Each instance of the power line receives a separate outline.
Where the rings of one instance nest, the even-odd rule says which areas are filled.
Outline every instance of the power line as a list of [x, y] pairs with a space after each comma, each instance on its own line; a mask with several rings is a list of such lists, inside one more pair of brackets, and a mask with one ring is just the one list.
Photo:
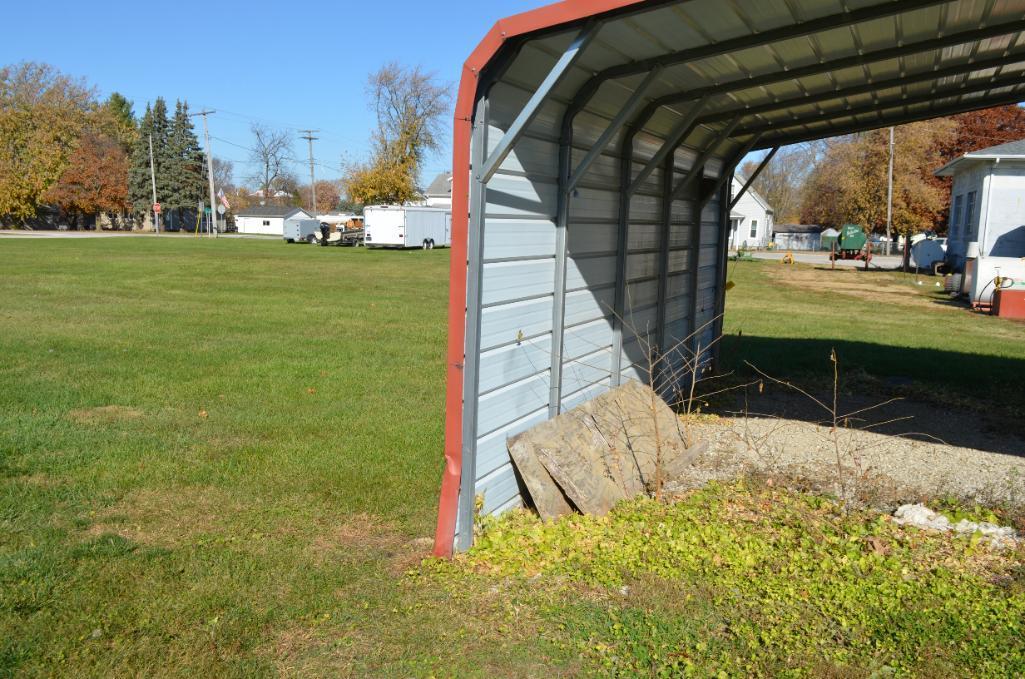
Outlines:
[[311, 210], [312, 214], [316, 214], [317, 207], [315, 173], [314, 169], [315, 165], [313, 151], [313, 141], [319, 139], [313, 135], [317, 130], [308, 129], [299, 131], [303, 133], [299, 137], [308, 140], [310, 174], [311, 184]]
[[201, 116], [203, 120], [206, 147], [207, 165], [209, 184], [210, 212], [210, 235], [215, 238], [217, 237], [215, 202], [215, 191], [213, 171], [213, 157], [208, 124], [208, 116], [216, 111], [205, 109], [196, 113], [190, 114], [190, 117]]

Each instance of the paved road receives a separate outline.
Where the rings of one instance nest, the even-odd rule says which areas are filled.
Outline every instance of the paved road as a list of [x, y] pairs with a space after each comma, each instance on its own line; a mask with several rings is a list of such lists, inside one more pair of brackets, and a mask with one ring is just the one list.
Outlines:
[[[823, 252], [794, 252], [795, 262], [819, 266], [830, 266], [829, 253]], [[870, 264], [870, 268], [879, 269], [897, 269], [902, 265], [902, 258], [898, 256], [892, 256], [875, 255]], [[758, 259], [780, 261], [786, 252], [777, 251], [773, 252], [759, 251], [751, 254]], [[852, 260], [838, 260], [836, 264], [840, 267], [857, 268], [864, 268], [864, 262]]]

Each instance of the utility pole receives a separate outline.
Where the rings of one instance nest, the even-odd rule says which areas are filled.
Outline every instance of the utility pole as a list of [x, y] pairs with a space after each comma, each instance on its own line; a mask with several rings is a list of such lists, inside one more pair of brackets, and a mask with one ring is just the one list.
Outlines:
[[151, 170], [152, 200], [151, 207], [153, 211], [155, 233], [160, 234], [160, 214], [157, 208], [157, 198], [155, 178], [155, 170], [152, 137], [152, 133], [149, 136], [149, 150]]
[[216, 206], [215, 189], [213, 173], [212, 152], [207, 119], [208, 115], [215, 113], [215, 110], [205, 110], [189, 115], [194, 116], [202, 116], [203, 120], [206, 149], [209, 186], [211, 236], [217, 238], [216, 218]]
[[893, 183], [894, 161], [894, 127], [889, 127], [889, 155], [888, 188], [887, 222], [886, 233], [887, 238], [886, 249], [886, 255], [891, 255], [891, 249], [892, 212], [893, 208]]
[[319, 139], [312, 135], [319, 130], [300, 130], [303, 134], [299, 137], [308, 141], [311, 187], [311, 216], [316, 217], [317, 208], [314, 163], [313, 146], [313, 141]]

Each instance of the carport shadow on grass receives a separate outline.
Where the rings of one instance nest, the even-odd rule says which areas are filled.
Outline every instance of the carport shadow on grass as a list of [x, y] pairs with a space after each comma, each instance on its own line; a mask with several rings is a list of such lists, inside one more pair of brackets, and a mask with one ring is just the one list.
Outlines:
[[[1020, 382], [1025, 373], [1025, 359], [927, 349], [899, 347], [845, 340], [774, 338], [730, 335], [723, 338], [721, 369], [741, 382], [758, 377], [748, 364], [780, 380], [789, 381], [828, 403], [832, 398], [832, 372], [831, 353], [835, 348], [840, 368], [840, 412], [848, 412], [868, 408], [897, 397], [899, 401], [862, 413], [853, 425], [882, 434], [912, 438], [1008, 455], [1025, 456], [1025, 424], [1019, 418], [1025, 407], [1025, 391]], [[719, 400], [716, 409], [723, 413], [746, 412], [749, 417], [777, 417], [822, 424], [830, 415], [808, 398], [778, 386], [760, 395], [757, 390], [747, 390], [747, 401], [740, 395]]]

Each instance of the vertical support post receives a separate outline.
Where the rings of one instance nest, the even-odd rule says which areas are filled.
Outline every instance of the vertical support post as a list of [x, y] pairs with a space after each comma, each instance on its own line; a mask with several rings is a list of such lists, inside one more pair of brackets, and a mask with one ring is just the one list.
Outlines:
[[[700, 180], [703, 176], [705, 168], [703, 164], [691, 168], [690, 173], [673, 192], [673, 197], [682, 200], [689, 202], [693, 209], [693, 227], [691, 238], [689, 256], [689, 283], [690, 297], [689, 330], [691, 350], [695, 352], [699, 339], [697, 335], [698, 326], [697, 319], [700, 258], [703, 204], [699, 197], [689, 197], [682, 194], [692, 191], [692, 187], [700, 186]], [[695, 361], [698, 357], [691, 355], [690, 360]]]
[[892, 225], [893, 192], [894, 184], [893, 180], [894, 166], [894, 153], [895, 149], [894, 142], [894, 126], [889, 127], [889, 150], [888, 177], [888, 193], [887, 216], [886, 232], [887, 242], [885, 252], [886, 256], [890, 254], [890, 244]]
[[[662, 202], [660, 220], [660, 231], [656, 323], [657, 334], [655, 345], [659, 354], [648, 364], [659, 365], [664, 371], [662, 364], [666, 359], [666, 302], [668, 295], [668, 283], [669, 251], [672, 217], [673, 195], [673, 185], [675, 177], [675, 152], [668, 155], [663, 166], [662, 189]], [[659, 384], [659, 380], [652, 378], [652, 384]]]
[[319, 130], [301, 130], [299, 131], [305, 133], [299, 137], [308, 141], [308, 157], [310, 170], [311, 186], [311, 215], [316, 218], [317, 210], [316, 188], [315, 179], [315, 166], [313, 148], [313, 141], [318, 140], [312, 135]]
[[570, 196], [569, 185], [570, 173], [572, 169], [572, 143], [573, 131], [572, 120], [568, 119], [563, 128], [560, 142], [558, 168], [558, 200], [556, 220], [555, 259], [552, 340], [550, 377], [549, 415], [552, 419], [561, 413], [564, 342], [566, 282], [568, 262], [568, 231]]
[[615, 292], [613, 314], [613, 341], [611, 367], [611, 386], [616, 387], [622, 383], [622, 356], [624, 345], [624, 328], [626, 321], [627, 266], [629, 242], [629, 228], [631, 205], [631, 194], [629, 189], [631, 182], [634, 139], [637, 133], [636, 128], [628, 127], [621, 144], [619, 187], [620, 195], [617, 239]]
[[152, 134], [149, 134], [149, 149], [151, 176], [152, 194], [152, 207], [154, 218], [154, 232], [159, 234], [160, 230], [160, 213], [157, 209], [157, 195], [155, 179], [155, 168], [153, 147]]
[[479, 370], [481, 319], [484, 214], [486, 209], [486, 182], [479, 178], [479, 169], [483, 164], [487, 150], [488, 99], [484, 94], [478, 102], [474, 122], [471, 145], [470, 218], [468, 234], [467, 300], [463, 386], [464, 401], [463, 408], [462, 458], [457, 526], [457, 550], [464, 551], [472, 546], [475, 506], [476, 456], [478, 412]]
[[[712, 353], [714, 369], [718, 370], [721, 358], [721, 338], [724, 326], [724, 318], [728, 279], [729, 236], [731, 232], [731, 206], [735, 197], [731, 197], [732, 189], [732, 179], [723, 184], [720, 190], [720, 199], [719, 212], [717, 217], [719, 240], [717, 246], [717, 275], [718, 281], [715, 311], [714, 336], [717, 340]], [[734, 163], [724, 167], [732, 177], [735, 170]]]
[[211, 229], [210, 233], [212, 237], [217, 238], [216, 215], [215, 209], [216, 201], [212, 157], [212, 151], [208, 126], [208, 112], [202, 112], [206, 148], [209, 189], [210, 211], [210, 225]]

